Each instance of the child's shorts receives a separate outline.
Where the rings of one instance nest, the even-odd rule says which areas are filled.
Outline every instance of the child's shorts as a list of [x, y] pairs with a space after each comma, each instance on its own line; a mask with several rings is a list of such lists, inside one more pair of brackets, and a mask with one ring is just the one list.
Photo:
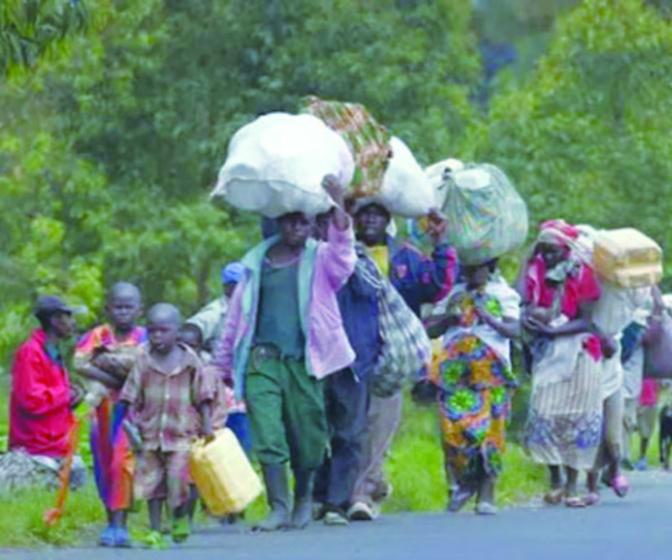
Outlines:
[[190, 482], [188, 458], [189, 454], [187, 450], [178, 451], [144, 450], [138, 458], [135, 487], [136, 494], [141, 498], [146, 500], [159, 499], [165, 499], [172, 510], [189, 502], [189, 488]]

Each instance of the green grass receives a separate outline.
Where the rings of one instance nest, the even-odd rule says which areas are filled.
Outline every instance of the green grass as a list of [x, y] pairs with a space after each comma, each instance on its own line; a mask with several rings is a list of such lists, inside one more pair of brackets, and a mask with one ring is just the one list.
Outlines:
[[[385, 467], [388, 477], [394, 487], [394, 493], [384, 506], [387, 513], [409, 511], [444, 511], [446, 504], [447, 492], [436, 407], [417, 407], [407, 398], [404, 407], [404, 419]], [[55, 492], [33, 489], [0, 496], [0, 547], [67, 546], [94, 542], [97, 532], [103, 526], [104, 514], [93, 484], [84, 489], [70, 494], [66, 507], [66, 515], [56, 527], [48, 528], [43, 524], [43, 511], [54, 506]], [[532, 463], [517, 442], [526, 403], [526, 392], [520, 392], [514, 404], [508, 448], [504, 458], [504, 469], [497, 485], [498, 505], [507, 506], [526, 501], [545, 490], [546, 470]], [[143, 506], [140, 511], [132, 515], [129, 523], [133, 538], [138, 539], [146, 532], [147, 522], [146, 511]], [[263, 495], [247, 511], [246, 519], [251, 522], [262, 518], [267, 510]], [[6, 437], [7, 397], [0, 397], [0, 438]], [[648, 454], [651, 465], [658, 465], [657, 438], [654, 434]], [[89, 457], [87, 432], [83, 428], [80, 446], [83, 456]], [[633, 446], [633, 458], [639, 454]], [[8, 395], [4, 389], [0, 394]]]
[[45, 545], [63, 546], [93, 540], [103, 521], [103, 514], [94, 486], [90, 485], [80, 491], [71, 493], [67, 502], [65, 515], [55, 527], [48, 527], [44, 524], [43, 517], [44, 511], [54, 507], [56, 493], [44, 490], [32, 489], [0, 495], [0, 547], [25, 547]]

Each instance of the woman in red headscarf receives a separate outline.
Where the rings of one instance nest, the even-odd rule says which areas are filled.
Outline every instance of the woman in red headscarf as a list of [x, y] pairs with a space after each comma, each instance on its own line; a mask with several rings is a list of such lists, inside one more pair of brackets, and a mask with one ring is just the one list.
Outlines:
[[[551, 491], [544, 497], [548, 503], [559, 503], [564, 499], [567, 506], [580, 508], [585, 504], [577, 494], [578, 471], [592, 469], [601, 438], [602, 410], [600, 367], [602, 355], [600, 338], [591, 332], [590, 305], [599, 299], [601, 291], [592, 270], [582, 257], [577, 229], [561, 220], [542, 224], [532, 256], [527, 262], [519, 285], [524, 307], [522, 318], [530, 352], [532, 376], [532, 393], [526, 431], [526, 445], [533, 459], [551, 468]], [[565, 469], [566, 481], [563, 488], [561, 468]]]

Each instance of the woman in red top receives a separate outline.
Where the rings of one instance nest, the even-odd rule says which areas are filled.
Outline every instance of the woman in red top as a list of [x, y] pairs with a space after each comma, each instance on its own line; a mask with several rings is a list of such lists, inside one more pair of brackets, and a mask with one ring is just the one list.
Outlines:
[[[599, 363], [602, 358], [601, 340], [591, 332], [589, 305], [600, 297], [601, 290], [590, 267], [582, 259], [577, 243], [579, 232], [573, 227], [561, 221], [543, 223], [532, 256], [526, 264], [521, 288], [524, 308], [522, 323], [526, 331], [531, 355], [532, 391], [526, 434], [526, 444], [534, 461], [550, 466], [552, 490], [546, 495], [546, 502], [559, 503], [564, 497], [566, 505], [579, 508], [584, 504], [577, 494], [576, 483], [579, 471], [592, 469], [601, 439], [602, 411], [601, 384]], [[562, 488], [561, 467], [566, 472], [566, 485]]]

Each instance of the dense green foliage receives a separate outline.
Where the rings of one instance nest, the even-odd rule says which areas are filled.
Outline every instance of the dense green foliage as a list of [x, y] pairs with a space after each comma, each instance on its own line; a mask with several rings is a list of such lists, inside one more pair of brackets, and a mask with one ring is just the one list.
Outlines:
[[4, 74], [12, 65], [30, 66], [54, 44], [64, 39], [71, 33], [85, 29], [88, 17], [85, 5], [77, 0], [4, 0], [0, 5], [0, 75]]
[[36, 292], [60, 292], [90, 308], [89, 321], [99, 315], [106, 285], [121, 278], [140, 283], [148, 303], [163, 299], [174, 301], [188, 313], [213, 294], [217, 269], [257, 239], [256, 221], [230, 210], [213, 208], [206, 197], [233, 131], [260, 113], [278, 109], [293, 111], [307, 94], [361, 101], [428, 158], [441, 158], [445, 146], [457, 145], [475, 115], [468, 98], [480, 75], [468, 1], [394, 2], [231, 1], [87, 0], [89, 32], [69, 35], [29, 67], [14, 64], [0, 90], [0, 207], [0, 279], [5, 297], [0, 302], [0, 354], [6, 354], [26, 331], [29, 305]]
[[[120, 279], [139, 283], [147, 303], [172, 300], [187, 314], [216, 294], [218, 268], [258, 240], [256, 218], [211, 205], [207, 196], [233, 131], [262, 112], [296, 109], [307, 94], [364, 103], [375, 116], [406, 141], [424, 164], [451, 156], [497, 164], [509, 174], [529, 203], [532, 223], [553, 217], [605, 227], [634, 225], [659, 240], [669, 256], [672, 246], [668, 230], [672, 213], [672, 80], [672, 2], [663, 0], [0, 0], [0, 369], [32, 324], [30, 305], [37, 293], [56, 292], [90, 308], [82, 327], [100, 318], [106, 286]], [[391, 509], [441, 509], [444, 494], [428, 491], [443, 485], [433, 414], [426, 411], [409, 411], [388, 467], [397, 490]], [[38, 540], [69, 541], [75, 529], [100, 515], [93, 494], [83, 494], [78, 516], [57, 536], [34, 535], [46, 495], [24, 512], [15, 500], [0, 501], [10, 513], [0, 531]], [[524, 461], [516, 447], [500, 488], [504, 499], [535, 492], [543, 473]], [[508, 43], [519, 51], [516, 63], [487, 84], [479, 49], [486, 43]], [[505, 269], [512, 274], [517, 264], [509, 256]]]
[[588, 223], [604, 227], [635, 226], [657, 239], [669, 255], [670, 245], [669, 230], [672, 199], [669, 195], [672, 178], [672, 156], [669, 132], [672, 121], [672, 27], [652, 8], [645, 8], [640, 0], [592, 0], [583, 3], [559, 22], [554, 39], [538, 68], [523, 87], [504, 94], [493, 100], [488, 121], [475, 125], [468, 151], [476, 159], [496, 162], [514, 177], [529, 205], [534, 221], [560, 216], [577, 223]]
[[[82, 0], [75, 2], [15, 0], [1, 4], [0, 51], [5, 71], [0, 83], [0, 313], [0, 359], [5, 358], [32, 323], [27, 311], [37, 292], [59, 292], [90, 308], [85, 324], [99, 316], [106, 286], [119, 278], [139, 282], [148, 304], [164, 298], [176, 302], [187, 314], [215, 293], [217, 269], [257, 240], [256, 219], [210, 204], [207, 196], [233, 131], [259, 114], [273, 110], [295, 110], [305, 94], [362, 102], [396, 134], [404, 138], [424, 164], [449, 156], [495, 162], [507, 171], [529, 201], [533, 221], [555, 216], [602, 226], [634, 225], [654, 236], [668, 249], [670, 150], [672, 31], [664, 2], [589, 0], [509, 0], [502, 2], [459, 0], [189, 0]], [[478, 100], [484, 82], [479, 42], [510, 42], [519, 52], [518, 64], [489, 85], [487, 114]], [[27, 56], [11, 54], [18, 39]]]

